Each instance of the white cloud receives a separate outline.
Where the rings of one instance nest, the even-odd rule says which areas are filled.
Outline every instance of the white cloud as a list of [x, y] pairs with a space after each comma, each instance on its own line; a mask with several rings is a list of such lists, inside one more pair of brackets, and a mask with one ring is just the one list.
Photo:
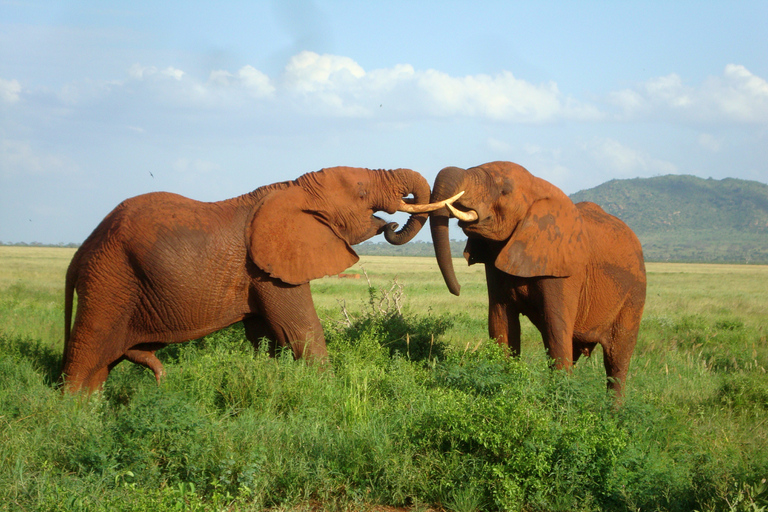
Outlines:
[[[349, 57], [304, 51], [290, 58], [281, 77], [275, 80], [248, 64], [235, 71], [215, 70], [202, 80], [174, 66], [162, 68], [134, 64], [123, 81], [99, 81], [87, 80], [65, 85], [58, 96], [69, 106], [96, 102], [113, 103], [116, 107], [150, 105], [154, 108], [200, 108], [253, 113], [255, 108], [270, 108], [284, 112], [289, 109], [297, 116], [319, 116], [374, 119], [379, 122], [407, 122], [414, 119], [439, 119], [462, 118], [517, 124], [546, 124], [565, 120], [591, 122], [604, 120], [607, 116], [599, 107], [563, 93], [554, 81], [535, 84], [519, 78], [509, 71], [490, 74], [455, 76], [435, 69], [417, 70], [406, 64], [368, 71]], [[653, 78], [632, 88], [610, 93], [606, 102], [618, 108], [622, 120], [645, 119], [690, 123], [713, 122], [768, 123], [768, 82], [740, 65], [729, 64], [719, 76], [710, 77], [697, 87], [689, 86], [676, 74]], [[0, 80], [0, 101], [17, 102], [22, 88], [17, 80]]]
[[605, 169], [610, 175], [623, 177], [646, 176], [661, 174], [678, 174], [678, 168], [672, 163], [653, 158], [645, 153], [625, 146], [615, 140], [608, 138], [595, 139], [584, 148], [596, 161], [599, 166]]
[[367, 72], [353, 60], [347, 57], [324, 55], [304, 51], [292, 58], [286, 68], [284, 78], [289, 90], [302, 95], [307, 101], [305, 107], [344, 116], [363, 117], [374, 115], [375, 107], [387, 105], [387, 113], [394, 112], [398, 115], [446, 118], [455, 116], [487, 119], [504, 122], [541, 123], [563, 118], [596, 119], [602, 116], [596, 107], [584, 104], [562, 94], [554, 82], [536, 85], [517, 78], [508, 70], [492, 76], [483, 74], [455, 77], [437, 70], [415, 71], [412, 66], [403, 64]]
[[[138, 63], [130, 67], [127, 78], [121, 81], [85, 80], [65, 85], [58, 96], [70, 107], [98, 102], [102, 105], [111, 103], [116, 111], [122, 107], [132, 114], [142, 108], [199, 108], [253, 113], [253, 108], [272, 108], [284, 112], [289, 109], [299, 116], [319, 116], [375, 119], [379, 122], [406, 122], [413, 119], [456, 118], [484, 119], [504, 123], [548, 123], [565, 119], [594, 121], [603, 117], [597, 107], [579, 101], [562, 93], [555, 82], [534, 84], [518, 78], [507, 70], [494, 75], [481, 74], [456, 77], [434, 69], [419, 71], [406, 63], [368, 71], [348, 57], [304, 51], [290, 58], [279, 80], [273, 80], [263, 72], [249, 65], [242, 66], [237, 72], [222, 69], [211, 71], [204, 81], [176, 67], [159, 68]], [[14, 89], [6, 85], [12, 98]]]
[[608, 98], [609, 103], [618, 106], [628, 118], [671, 118], [685, 121], [712, 122], [768, 123], [768, 81], [753, 74], [742, 65], [730, 64], [725, 67], [722, 75], [710, 77], [698, 87], [686, 86], [678, 75], [674, 74], [651, 79], [633, 88], [611, 93]]
[[152, 67], [147, 68], [140, 65], [141, 64], [135, 63], [129, 70], [129, 75], [133, 78], [139, 80], [143, 79], [146, 71], [149, 74], [156, 72], [156, 68]]
[[284, 72], [284, 82], [287, 93], [299, 96], [294, 99], [301, 104], [297, 105], [299, 112], [343, 117], [367, 117], [371, 115], [372, 102], [371, 95], [372, 91], [367, 87], [370, 83], [370, 78], [363, 69], [353, 60], [347, 57], [331, 55], [319, 55], [313, 52], [304, 51], [291, 58]]
[[750, 73], [743, 65], [728, 64], [725, 69], [723, 76], [712, 78], [705, 83], [703, 93], [707, 101], [711, 102], [727, 117], [734, 120], [744, 122], [755, 122], [764, 123], [768, 122], [768, 82], [764, 79]]
[[235, 75], [224, 70], [219, 70], [211, 72], [208, 80], [209, 84], [220, 88], [239, 87], [245, 90], [252, 96], [256, 98], [264, 98], [272, 96], [275, 92], [275, 88], [272, 84], [268, 76], [250, 65], [245, 65]]
[[442, 116], [461, 115], [469, 117], [483, 117], [495, 120], [538, 122], [550, 120], [562, 113], [559, 90], [553, 82], [538, 86], [517, 79], [509, 72], [504, 72], [493, 77], [488, 75], [476, 75], [456, 78], [434, 70], [429, 70], [419, 75], [418, 87], [426, 93], [433, 113]]
[[185, 72], [179, 69], [172, 67], [168, 67], [162, 70], [157, 70], [159, 69], [153, 66], [145, 67], [137, 63], [132, 66], [129, 71], [129, 75], [134, 79], [141, 80], [157, 75], [172, 78], [178, 81], [184, 77]]
[[171, 67], [169, 67], [159, 72], [164, 75], [172, 78], [178, 81], [182, 79], [185, 73], [181, 70]]
[[16, 80], [7, 80], [0, 78], [0, 100], [9, 103], [16, 103], [19, 99], [19, 94], [21, 91], [21, 84]]
[[362, 67], [350, 58], [332, 55], [321, 55], [308, 51], [303, 51], [290, 59], [285, 69], [285, 80], [289, 87], [299, 92], [308, 93], [327, 90], [335, 90], [346, 88], [355, 83], [357, 79], [363, 78], [366, 74]]

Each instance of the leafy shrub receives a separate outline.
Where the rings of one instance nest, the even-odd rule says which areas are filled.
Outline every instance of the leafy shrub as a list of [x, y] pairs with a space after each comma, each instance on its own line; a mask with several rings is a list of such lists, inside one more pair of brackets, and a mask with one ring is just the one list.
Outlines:
[[[392, 291], [384, 289], [377, 290], [370, 285], [368, 289], [369, 297], [367, 306], [361, 314], [353, 316], [344, 311], [345, 323], [325, 326], [329, 344], [338, 344], [346, 349], [370, 341], [385, 347], [391, 355], [400, 354], [412, 361], [427, 361], [444, 358], [446, 347], [440, 338], [452, 325], [451, 317], [446, 314], [438, 316], [431, 314], [420, 316], [402, 312], [398, 297], [391, 298]], [[373, 349], [366, 344], [365, 349]]]
[[[88, 398], [61, 396], [48, 376], [56, 355], [36, 342], [3, 334], [0, 340], [0, 509], [71, 510], [237, 510], [285, 509], [308, 502], [332, 509], [365, 509], [377, 504], [418, 507], [426, 502], [449, 510], [758, 510], [766, 504], [761, 480], [768, 471], [768, 456], [760, 455], [767, 399], [760, 346], [743, 356], [745, 340], [755, 339], [755, 330], [729, 316], [652, 319], [643, 328], [657, 331], [661, 340], [676, 339], [676, 349], [696, 351], [709, 361], [703, 370], [717, 379], [709, 392], [666, 394], [636, 385], [620, 410], [615, 411], [598, 361], [582, 361], [569, 373], [551, 370], [545, 356], [529, 362], [507, 357], [496, 344], [483, 339], [453, 348], [440, 339], [454, 319], [429, 313], [421, 316], [379, 305], [382, 291], [371, 292], [368, 309], [344, 322], [326, 326], [331, 364], [324, 372], [286, 353], [270, 359], [264, 347], [254, 352], [240, 324], [189, 343], [170, 346], [157, 352], [169, 374], [159, 387], [149, 369], [122, 363], [112, 373], [103, 394]], [[754, 447], [744, 447], [722, 441], [730, 424], [705, 423], [715, 410], [749, 418]], [[725, 372], [712, 362], [719, 351], [740, 359]], [[660, 381], [657, 387], [678, 385], [679, 375], [643, 377]]]

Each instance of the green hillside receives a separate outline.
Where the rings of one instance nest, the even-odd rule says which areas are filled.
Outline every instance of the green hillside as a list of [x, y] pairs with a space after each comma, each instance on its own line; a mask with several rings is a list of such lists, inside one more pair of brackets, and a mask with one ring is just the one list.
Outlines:
[[625, 221], [639, 235], [648, 261], [692, 261], [768, 263], [768, 185], [759, 182], [728, 178], [721, 180], [705, 179], [683, 175], [669, 175], [660, 177], [610, 181], [594, 188], [575, 193], [571, 197], [575, 202], [588, 200], [599, 204], [607, 211]]

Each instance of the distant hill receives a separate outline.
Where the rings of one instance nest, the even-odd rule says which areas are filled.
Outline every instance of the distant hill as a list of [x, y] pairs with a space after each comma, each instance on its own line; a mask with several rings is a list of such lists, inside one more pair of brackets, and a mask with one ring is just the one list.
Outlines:
[[[721, 180], [705, 179], [684, 175], [669, 175], [659, 177], [609, 181], [597, 187], [577, 192], [569, 197], [576, 202], [588, 200], [597, 203], [610, 213], [622, 219], [636, 232], [642, 243], [647, 261], [768, 263], [768, 185], [759, 182], [728, 178]], [[377, 243], [366, 242], [355, 247], [359, 254], [434, 256], [431, 242], [415, 242], [396, 247], [383, 242]], [[461, 256], [465, 241], [452, 241], [452, 251], [456, 257]]]
[[594, 188], [578, 192], [570, 196], [574, 202], [591, 201], [600, 205], [608, 212], [624, 220], [637, 234], [643, 245], [646, 259], [653, 261], [687, 261], [768, 263], [768, 185], [759, 182], [728, 178], [722, 180], [704, 179], [686, 175], [669, 175], [657, 177], [610, 181]]

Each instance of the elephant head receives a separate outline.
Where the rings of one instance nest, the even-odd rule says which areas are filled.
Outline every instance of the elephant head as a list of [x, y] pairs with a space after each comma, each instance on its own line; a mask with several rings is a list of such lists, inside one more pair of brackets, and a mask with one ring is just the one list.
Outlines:
[[[254, 212], [248, 232], [249, 255], [254, 263], [273, 277], [290, 284], [301, 284], [323, 276], [338, 274], [359, 260], [351, 246], [362, 242], [377, 234], [384, 233], [387, 242], [398, 245], [408, 242], [417, 234], [428, 218], [428, 213], [419, 213], [417, 205], [427, 203], [430, 195], [429, 183], [419, 174], [409, 169], [377, 170], [343, 167], [334, 167], [304, 175], [269, 194]], [[374, 214], [380, 211], [392, 214], [398, 211], [410, 212], [411, 216], [400, 231], [396, 231], [397, 223], [388, 223]]]
[[460, 287], [455, 275], [450, 250], [448, 223], [450, 217], [459, 218], [459, 225], [468, 237], [465, 257], [470, 265], [479, 262], [494, 265], [505, 273], [521, 277], [551, 276], [564, 277], [575, 272], [585, 253], [583, 245], [581, 219], [575, 206], [569, 198], [555, 186], [532, 175], [521, 166], [508, 162], [493, 162], [465, 170], [457, 167], [448, 167], [440, 171], [434, 183], [430, 204], [420, 207], [425, 211], [430, 211], [430, 226], [438, 264], [449, 290], [455, 295], [459, 295]]

